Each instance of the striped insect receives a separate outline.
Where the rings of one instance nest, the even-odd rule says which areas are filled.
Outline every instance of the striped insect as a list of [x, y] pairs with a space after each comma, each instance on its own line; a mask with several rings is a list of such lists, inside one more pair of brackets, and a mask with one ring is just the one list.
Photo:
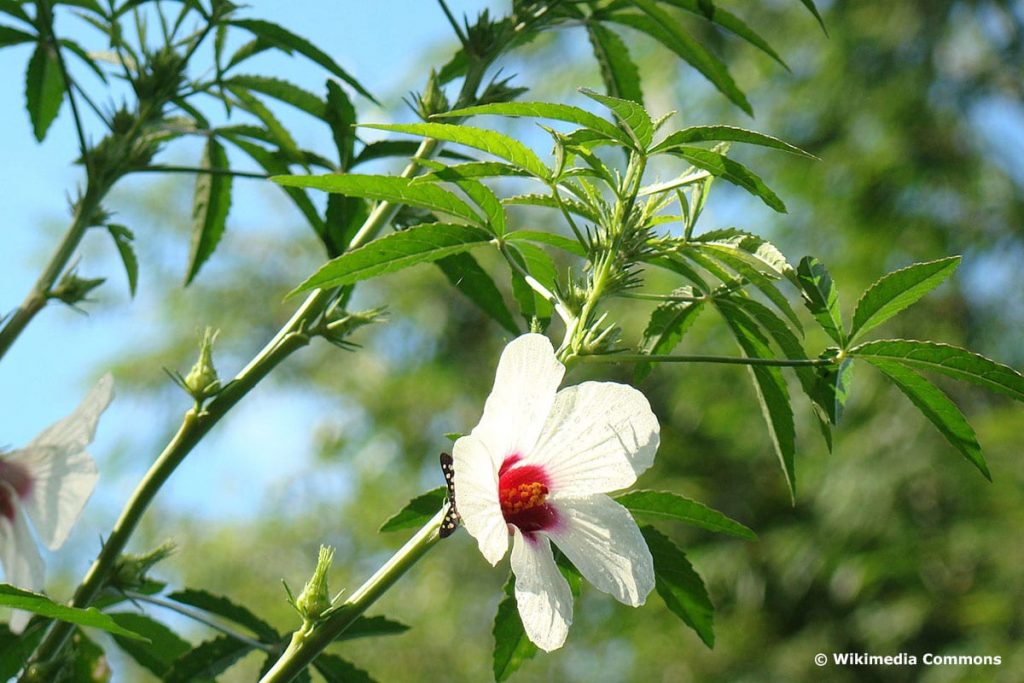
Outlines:
[[440, 453], [440, 460], [441, 467], [445, 480], [447, 488], [447, 494], [448, 508], [439, 531], [439, 537], [445, 538], [453, 534], [461, 522], [461, 518], [457, 510], [456, 503], [454, 483], [454, 463], [452, 455], [448, 453]]

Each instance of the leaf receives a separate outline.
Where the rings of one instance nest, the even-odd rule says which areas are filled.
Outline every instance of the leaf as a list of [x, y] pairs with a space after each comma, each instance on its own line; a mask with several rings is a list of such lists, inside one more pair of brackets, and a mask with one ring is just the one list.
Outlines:
[[331, 129], [333, 138], [339, 154], [339, 168], [344, 171], [348, 170], [352, 164], [356, 137], [353, 126], [356, 122], [356, 111], [348, 97], [338, 84], [328, 79], [326, 104], [323, 117]]
[[724, 141], [751, 144], [788, 152], [811, 159], [818, 160], [815, 156], [780, 139], [762, 133], [728, 125], [708, 125], [688, 127], [670, 134], [650, 150], [651, 155], [670, 151], [672, 147], [695, 142], [720, 142]]
[[391, 517], [380, 527], [379, 532], [383, 533], [412, 528], [418, 528], [430, 520], [443, 506], [447, 491], [445, 486], [441, 486], [420, 495], [410, 500], [403, 509]]
[[222, 82], [227, 86], [235, 86], [262, 93], [293, 106], [318, 118], [324, 118], [326, 109], [324, 101], [314, 94], [285, 80], [281, 79], [258, 75], [236, 75]]
[[694, 252], [723, 264], [734, 271], [762, 292], [802, 335], [803, 328], [800, 319], [790, 305], [786, 297], [776, 286], [773, 280], [777, 271], [773, 271], [768, 276], [756, 267], [763, 266], [764, 261], [732, 245], [717, 243], [705, 243], [691, 242], [686, 255], [692, 257]]
[[667, 3], [702, 16], [753, 45], [767, 54], [784, 67], [788, 69], [787, 65], [770, 45], [741, 19], [723, 8], [711, 4], [711, 12], [705, 12], [701, 6], [704, 0], [661, 0]]
[[[427, 182], [441, 181], [454, 183], [482, 210], [487, 219], [487, 223], [495, 235], [500, 237], [505, 233], [507, 224], [506, 216], [504, 208], [494, 192], [474, 178], [463, 176], [455, 167], [447, 167], [437, 162], [432, 162], [426, 166], [433, 169]], [[424, 176], [417, 178], [417, 182], [424, 182]]]
[[[527, 242], [520, 242], [514, 245], [509, 245], [510, 252], [520, 266], [550, 292], [555, 292], [556, 267], [548, 254], [542, 249]], [[536, 317], [545, 328], [553, 312], [553, 303], [535, 290], [517, 270], [513, 268], [512, 273], [513, 293], [528, 324]]]
[[1005, 395], [1018, 401], [1024, 401], [1024, 376], [1014, 369], [967, 350], [936, 342], [907, 340], [878, 340], [864, 343], [850, 350], [849, 355], [870, 361], [874, 359], [893, 360], [915, 369], [938, 372], [958, 380], [966, 381]]
[[375, 616], [371, 617], [359, 617], [335, 639], [336, 641], [356, 639], [366, 637], [375, 637], [389, 635], [397, 635], [408, 631], [410, 627], [400, 622], [392, 620], [382, 616]]
[[399, 177], [352, 174], [327, 174], [314, 176], [292, 175], [275, 176], [270, 179], [284, 187], [311, 188], [344, 195], [362, 197], [419, 207], [431, 211], [440, 212], [463, 219], [475, 225], [484, 226], [484, 221], [469, 205], [452, 193], [436, 185], [427, 183], [416, 183], [407, 178]]
[[108, 223], [107, 227], [114, 241], [126, 271], [131, 296], [134, 297], [136, 292], [138, 276], [138, 261], [133, 248], [133, 242], [134, 236], [131, 230], [122, 225]]
[[287, 157], [288, 161], [295, 163], [305, 163], [303, 155], [292, 135], [271, 110], [266, 107], [263, 102], [251, 94], [249, 90], [228, 84], [227, 88], [237, 99], [237, 105], [244, 110], [254, 115], [263, 125], [270, 136], [268, 140], [277, 146]]
[[245, 29], [262, 39], [289, 53], [294, 50], [326, 69], [331, 73], [350, 85], [358, 92], [376, 103], [376, 99], [354, 78], [349, 74], [327, 54], [305, 39], [276, 24], [267, 21], [252, 19], [231, 20], [228, 24]]
[[[323, 239], [330, 259], [344, 253], [369, 215], [369, 206], [367, 201], [358, 197], [352, 197], [336, 194], [329, 194], [325, 214]], [[302, 192], [296, 188], [286, 188], [295, 192]]]
[[526, 241], [535, 242], [549, 245], [580, 257], [586, 257], [586, 251], [585, 247], [575, 240], [556, 234], [538, 231], [524, 230], [518, 230], [507, 234], [506, 233], [505, 238], [507, 242]]
[[[462, 178], [512, 177], [529, 177], [528, 173], [513, 165], [494, 161], [472, 161], [444, 167]], [[439, 178], [434, 172], [415, 177], [418, 182], [433, 182]]]
[[695, 571], [683, 552], [669, 538], [650, 526], [642, 526], [641, 530], [653, 558], [656, 590], [668, 608], [672, 612], [692, 628], [709, 648], [713, 648], [715, 639], [713, 628], [713, 618], [714, 610], [701, 578]]
[[533, 658], [540, 649], [527, 638], [518, 610], [514, 592], [514, 575], [506, 582], [505, 595], [498, 606], [492, 631], [495, 641], [495, 647], [493, 653], [493, 672], [496, 683], [504, 682], [529, 659]]
[[615, 500], [636, 515], [645, 515], [656, 518], [678, 520], [707, 530], [726, 534], [750, 540], [757, 540], [756, 534], [746, 526], [729, 518], [723, 514], [702, 504], [675, 493], [660, 491], [637, 490], [616, 497]]
[[586, 88], [581, 88], [580, 92], [610, 109], [626, 128], [638, 147], [642, 150], [646, 150], [653, 138], [653, 123], [647, 111], [639, 104], [630, 100], [607, 96]]
[[837, 289], [824, 265], [814, 257], [805, 256], [797, 267], [797, 283], [801, 289], [805, 305], [825, 332], [840, 346], [846, 346], [846, 337], [843, 326]]
[[457, 109], [436, 116], [451, 116], [496, 115], [540, 118], [567, 122], [576, 124], [628, 145], [632, 143], [630, 137], [611, 122], [582, 108], [563, 104], [539, 102], [506, 102], [487, 104]]
[[531, 193], [504, 198], [502, 202], [506, 205], [524, 205], [544, 207], [558, 210], [563, 206], [568, 211], [596, 223], [600, 221], [598, 214], [589, 206], [571, 198], [563, 197], [561, 205], [555, 198], [549, 195]]
[[93, 627], [132, 639], [145, 640], [144, 636], [121, 626], [109, 616], [92, 607], [87, 609], [76, 608], [54, 602], [44, 595], [20, 589], [5, 583], [0, 583], [0, 605], [28, 611], [49, 618], [56, 619], [81, 626]]
[[[640, 352], [650, 355], [660, 355], [669, 353], [675, 348], [692, 325], [703, 308], [703, 301], [668, 301], [658, 306], [652, 313], [643, 335]], [[636, 363], [634, 371], [634, 380], [638, 382], [650, 375], [652, 367], [651, 362]], [[685, 287], [673, 292], [689, 296], [693, 295], [693, 288]]]
[[113, 637], [117, 645], [137, 663], [159, 677], [164, 676], [175, 659], [192, 649], [192, 645], [180, 637], [165, 625], [145, 615], [131, 612], [119, 612], [109, 615], [118, 623], [148, 638], [148, 643], [116, 636]]
[[76, 629], [72, 637], [71, 649], [74, 657], [73, 663], [70, 669], [71, 679], [77, 683], [105, 683], [111, 679], [111, 671], [103, 650], [80, 629]]
[[[773, 445], [785, 475], [791, 496], [795, 499], [796, 486], [795, 463], [795, 430], [792, 407], [786, 383], [779, 367], [752, 365], [748, 367], [754, 381], [754, 386]], [[716, 300], [715, 302], [747, 357], [769, 359], [774, 357], [766, 340], [749, 317], [737, 308], [727, 305], [722, 305]]]
[[33, 35], [5, 25], [0, 25], [0, 48], [30, 42], [35, 42], [38, 38]]
[[934, 261], [913, 264], [905, 268], [888, 273], [869, 287], [858, 301], [849, 335], [851, 342], [864, 333], [876, 327], [917, 301], [948, 278], [956, 269], [960, 261], [959, 255]]
[[492, 236], [482, 229], [468, 226], [440, 223], [427, 223], [403, 231], [387, 235], [329, 261], [295, 289], [292, 294], [310, 289], [343, 286], [426, 262], [436, 261], [447, 256], [467, 251], [490, 241]]
[[817, 20], [823, 31], [828, 36], [828, 31], [820, 14], [815, 4], [814, 0], [799, 0], [813, 15]]
[[37, 141], [42, 141], [58, 113], [63, 101], [65, 83], [57, 53], [51, 45], [41, 42], [37, 46], [28, 64], [26, 75], [26, 105]]
[[[192, 217], [192, 234], [190, 254], [185, 285], [191, 283], [206, 260], [212, 255], [224, 232], [231, 201], [232, 179], [230, 175], [218, 173], [201, 173], [197, 175], [194, 195]], [[215, 171], [226, 171], [229, 167], [226, 153], [222, 145], [213, 137], [209, 137], [199, 167]]]
[[204, 642], [174, 660], [163, 679], [163, 683], [193, 683], [198, 679], [213, 678], [225, 671], [252, 650], [252, 646], [227, 636], [219, 636]]
[[745, 166], [717, 152], [700, 148], [681, 145], [669, 149], [668, 153], [681, 157], [691, 164], [744, 189], [753, 195], [760, 198], [767, 206], [780, 213], [786, 213], [786, 207], [782, 200], [758, 176]]
[[672, 17], [649, 0], [634, 0], [634, 4], [646, 14], [617, 13], [609, 16], [609, 20], [626, 25], [645, 33], [659, 42], [696, 69], [730, 100], [749, 115], [753, 115], [752, 107], [731, 76], [725, 64], [680, 28]]
[[245, 627], [252, 631], [262, 642], [274, 643], [282, 638], [275, 628], [245, 607], [237, 604], [225, 597], [212, 594], [204, 590], [186, 589], [167, 595], [168, 599], [200, 609], [204, 611], [224, 618], [234, 623]]
[[633, 101], [643, 106], [643, 96], [641, 88], [639, 69], [632, 59], [627, 46], [618, 34], [595, 22], [587, 22], [586, 26], [593, 53], [599, 65], [602, 79], [610, 96]]
[[436, 262], [450, 282], [483, 311], [513, 335], [517, 335], [521, 332], [500, 291], [490, 276], [469, 253], [462, 253], [440, 259]]
[[991, 475], [983, 456], [974, 431], [963, 415], [956, 406], [945, 394], [923, 377], [896, 361], [877, 358], [867, 358], [869, 362], [889, 377], [914, 404], [938, 429], [949, 442], [955, 447], [991, 482]]
[[355, 666], [349, 662], [335, 655], [327, 653], [320, 653], [313, 662], [313, 666], [324, 678], [327, 683], [375, 683], [367, 672]]
[[438, 123], [416, 123], [412, 124], [362, 124], [363, 127], [410, 134], [460, 144], [486, 152], [505, 160], [539, 178], [546, 179], [550, 176], [549, 170], [531, 149], [513, 138], [494, 131], [461, 125]]
[[12, 680], [23, 667], [25, 663], [35, 650], [46, 630], [47, 622], [40, 620], [34, 620], [21, 635], [12, 633], [7, 625], [0, 623], [0, 680], [7, 681]]

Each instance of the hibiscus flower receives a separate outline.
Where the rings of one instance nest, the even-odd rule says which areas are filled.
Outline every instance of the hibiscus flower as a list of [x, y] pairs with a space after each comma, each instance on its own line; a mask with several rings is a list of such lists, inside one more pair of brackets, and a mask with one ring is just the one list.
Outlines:
[[[41, 555], [27, 523], [30, 519], [37, 537], [48, 549], [55, 550], [64, 543], [93, 490], [98, 476], [95, 461], [84, 451], [92, 440], [100, 416], [112, 399], [113, 378], [108, 374], [103, 377], [72, 414], [45, 429], [25, 448], [0, 454], [0, 557], [6, 582], [31, 591], [38, 591], [43, 587], [45, 569]], [[12, 631], [21, 632], [31, 615], [21, 611], [13, 611], [10, 626]]]
[[492, 391], [478, 425], [454, 444], [454, 480], [460, 516], [485, 557], [493, 566], [501, 560], [512, 540], [511, 560], [518, 609], [528, 638], [547, 652], [563, 645], [572, 619], [572, 597], [568, 583], [553, 561], [552, 541], [592, 585], [630, 606], [642, 605], [655, 584], [652, 558], [639, 529], [629, 512], [605, 494], [628, 487], [652, 464], [659, 442], [659, 424], [644, 395], [630, 386], [607, 382], [586, 382], [557, 391], [565, 371], [546, 336], [528, 333], [512, 341], [501, 354]]

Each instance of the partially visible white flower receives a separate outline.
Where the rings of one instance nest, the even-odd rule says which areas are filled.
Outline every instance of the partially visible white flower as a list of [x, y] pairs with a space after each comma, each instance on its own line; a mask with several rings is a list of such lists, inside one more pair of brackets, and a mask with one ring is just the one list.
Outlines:
[[493, 566], [504, 556], [512, 538], [511, 567], [516, 577], [515, 596], [526, 634], [539, 647], [549, 652], [563, 645], [572, 619], [572, 598], [569, 586], [553, 561], [552, 540], [590, 583], [629, 606], [641, 606], [655, 585], [652, 556], [631, 514], [605, 494], [630, 486], [652, 463], [659, 444], [659, 424], [646, 398], [634, 388], [617, 383], [587, 382], [556, 391], [565, 372], [546, 336], [528, 333], [512, 341], [501, 355], [493, 388], [478, 426], [455, 443], [453, 450], [458, 509], [467, 530], [477, 541], [482, 554]]
[[[31, 521], [37, 537], [48, 549], [55, 550], [64, 543], [94, 488], [98, 475], [95, 462], [85, 450], [93, 439], [99, 418], [113, 397], [113, 379], [108, 373], [95, 386], [71, 415], [46, 428], [25, 448], [0, 454], [0, 557], [6, 582], [36, 592], [43, 587], [45, 568], [37, 546], [28, 527], [26, 516]], [[21, 632], [31, 615], [21, 611], [13, 611], [9, 627], [16, 633]]]

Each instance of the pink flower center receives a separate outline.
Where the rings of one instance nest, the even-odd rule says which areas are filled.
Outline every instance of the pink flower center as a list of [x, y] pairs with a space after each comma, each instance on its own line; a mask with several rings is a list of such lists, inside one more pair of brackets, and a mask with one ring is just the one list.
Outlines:
[[32, 480], [27, 470], [21, 465], [0, 459], [0, 515], [11, 521], [14, 520], [16, 499], [23, 498], [29, 494], [32, 488]]
[[543, 468], [536, 465], [517, 465], [521, 458], [517, 455], [511, 455], [506, 458], [499, 471], [499, 480], [498, 484], [500, 505], [505, 521], [518, 527], [524, 534], [528, 534], [553, 527], [558, 521], [557, 510], [546, 502], [549, 491], [550, 480]]

